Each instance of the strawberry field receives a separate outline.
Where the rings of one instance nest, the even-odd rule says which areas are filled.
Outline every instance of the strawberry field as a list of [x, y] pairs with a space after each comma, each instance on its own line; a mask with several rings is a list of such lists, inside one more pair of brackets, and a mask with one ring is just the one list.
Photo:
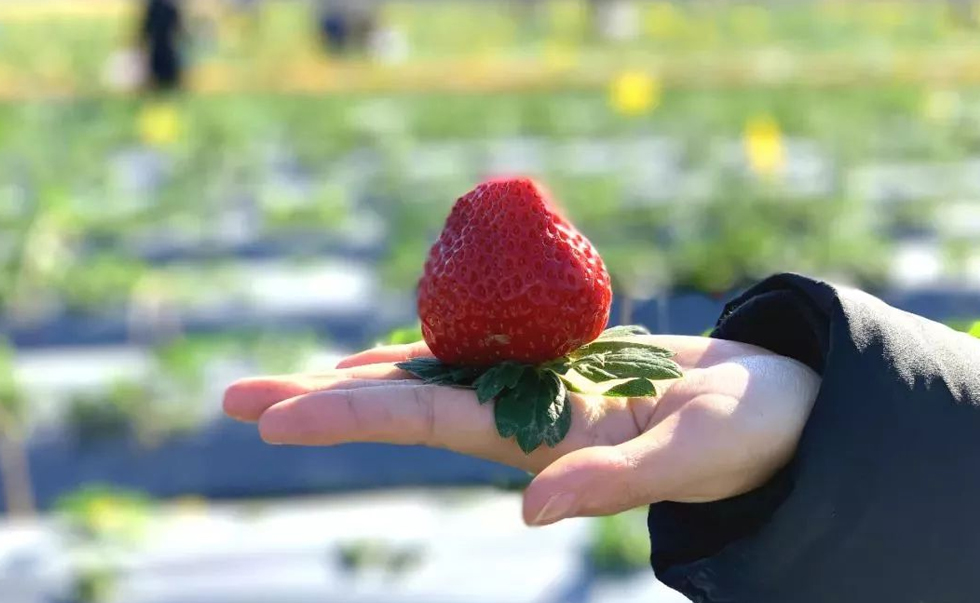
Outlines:
[[[881, 292], [980, 286], [980, 86], [975, 82], [980, 46], [974, 22], [938, 3], [902, 2], [711, 5], [627, 1], [596, 25], [583, 1], [557, 0], [524, 6], [486, 2], [387, 2], [378, 10], [387, 40], [351, 57], [329, 57], [317, 43], [315, 14], [305, 2], [260, 2], [250, 13], [223, 3], [192, 3], [188, 24], [189, 92], [176, 97], [144, 97], [116, 78], [115, 54], [132, 46], [133, 4], [108, 0], [82, 4], [54, 1], [5, 3], [0, 10], [0, 300], [4, 333], [18, 347], [125, 344], [166, 350], [181, 332], [193, 338], [162, 357], [196, 357], [250, 343], [264, 359], [262, 333], [275, 332], [271, 349], [313, 339], [344, 350], [365, 345], [414, 318], [413, 291], [425, 253], [453, 201], [481, 178], [500, 173], [531, 173], [547, 183], [604, 256], [614, 279], [619, 320], [647, 300], [687, 294], [716, 304], [722, 295], [776, 270], [796, 270], [836, 278]], [[660, 309], [653, 326], [699, 332], [711, 325], [713, 308], [689, 315], [681, 308], [671, 323]], [[970, 307], [949, 303], [938, 318], [970, 321]]]
[[[969, 328], [975, 319], [980, 267], [980, 34], [973, 19], [931, 2], [827, 2], [738, 5], [656, 2], [624, 2], [597, 27], [584, 1], [556, 0], [525, 5], [490, 2], [387, 2], [379, 9], [385, 35], [361, 53], [341, 58], [324, 54], [308, 2], [265, 2], [249, 13], [219, 2], [190, 2], [188, 92], [152, 98], [131, 89], [120, 53], [132, 47], [133, 3], [4, 2], [0, 17], [0, 332], [12, 345], [0, 358], [7, 423], [41, 438], [64, 429], [83, 442], [131, 437], [145, 453], [118, 474], [144, 476], [143, 488], [168, 497], [188, 489], [251, 493], [379, 485], [363, 475], [282, 476], [282, 483], [258, 483], [232, 469], [240, 454], [230, 428], [205, 411], [221, 384], [242, 373], [323, 368], [342, 352], [371, 344], [415, 319], [414, 290], [424, 256], [454, 200], [485, 176], [522, 171], [545, 181], [605, 259], [614, 280], [617, 322], [631, 315], [655, 328], [697, 334], [710, 326], [725, 296], [772, 271], [796, 270], [855, 283], [910, 309]], [[228, 484], [185, 486], [168, 480], [167, 460], [206, 444], [184, 439], [157, 449], [173, 433], [200, 430]], [[34, 449], [49, 477], [35, 484], [45, 506], [71, 485], [71, 458], [88, 458], [58, 438]], [[507, 480], [492, 469], [461, 467], [451, 477], [393, 471], [411, 482]], [[397, 337], [417, 337], [411, 326]]]
[[[776, 270], [799, 270], [854, 282], [878, 291], [976, 282], [980, 269], [980, 89], [975, 83], [980, 44], [973, 22], [935, 2], [833, 2], [715, 6], [661, 2], [623, 3], [598, 26], [583, 1], [557, 0], [520, 6], [490, 2], [385, 2], [378, 11], [388, 41], [346, 58], [329, 57], [317, 43], [315, 14], [305, 2], [268, 2], [248, 11], [213, 2], [192, 3], [188, 25], [189, 93], [151, 99], [126, 88], [114, 74], [114, 54], [131, 47], [135, 5], [107, 0], [82, 4], [54, 1], [5, 3], [0, 10], [0, 98], [0, 293], [4, 330], [18, 346], [167, 340], [177, 331], [222, 332], [262, 318], [272, 307], [302, 334], [308, 320], [319, 320], [319, 334], [348, 349], [369, 343], [393, 326], [413, 321], [412, 293], [422, 259], [452, 201], [480, 178], [504, 172], [528, 172], [546, 181], [608, 261], [620, 302], [662, 297], [672, 291], [720, 295]], [[160, 319], [148, 327], [137, 318], [151, 312]], [[316, 274], [345, 286], [317, 286]]]
[[[295, 1], [240, 3], [186, 0], [188, 80], [183, 94], [152, 96], [137, 90], [131, 61], [138, 3], [121, 0], [10, 0], [0, 4], [0, 458], [6, 510], [84, 507], [91, 494], [111, 510], [149, 501], [85, 488], [95, 481], [123, 485], [161, 499], [193, 494], [230, 500], [414, 485], [521, 485], [526, 475], [438, 451], [388, 448], [276, 449], [262, 445], [250, 429], [219, 418], [223, 385], [244, 374], [331, 369], [339, 355], [380, 341], [416, 341], [415, 289], [425, 255], [454, 201], [484, 177], [527, 173], [547, 184], [610, 267], [615, 295], [612, 319], [690, 335], [704, 332], [736, 290], [772, 272], [794, 270], [856, 284], [901, 307], [980, 334], [980, 45], [980, 21], [964, 2], [956, 12], [943, 2], [834, 0], [790, 3], [610, 2], [600, 16], [586, 0], [380, 2], [378, 36], [346, 57], [327, 54], [318, 38], [315, 3]], [[612, 519], [597, 541], [594, 566], [613, 572], [646, 564], [645, 541], [621, 548], [622, 532], [643, 534], [630, 520]]]
[[[417, 275], [419, 260], [451, 203], [477, 179], [495, 173], [521, 171], [542, 176], [607, 257], [614, 273], [641, 298], [671, 285], [717, 293], [783, 267], [850, 277], [879, 287], [901, 277], [893, 252], [905, 236], [928, 237], [948, 260], [934, 277], [969, 278], [975, 227], [980, 135], [980, 95], [972, 90], [936, 91], [907, 85], [881, 89], [666, 91], [650, 115], [625, 117], [611, 108], [605, 93], [587, 91], [323, 98], [303, 96], [196, 97], [162, 102], [116, 99], [12, 103], [0, 108], [1, 223], [6, 232], [5, 259], [13, 262], [24, 245], [52, 245], [57, 258], [26, 285], [56, 310], [103, 310], [126, 301], [136, 281], [155, 271], [132, 250], [194, 254], [205, 249], [210, 261], [185, 274], [220, 272], [235, 260], [234, 247], [260, 240], [369, 251], [391, 292], [409, 292]], [[0, 291], [15, 298], [18, 290], [7, 281]]]

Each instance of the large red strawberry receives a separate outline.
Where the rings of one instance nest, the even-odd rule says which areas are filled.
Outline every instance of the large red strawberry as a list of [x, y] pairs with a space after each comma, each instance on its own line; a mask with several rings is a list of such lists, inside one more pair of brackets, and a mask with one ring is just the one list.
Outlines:
[[682, 372], [671, 359], [672, 354], [641, 337], [649, 332], [641, 327], [616, 327], [603, 332], [609, 316], [612, 295], [609, 275], [597, 251], [562, 215], [545, 189], [527, 177], [487, 181], [457, 201], [441, 235], [430, 252], [419, 287], [418, 304], [423, 336], [436, 358], [415, 358], [398, 365], [428, 383], [473, 388], [481, 404], [493, 401], [496, 427], [502, 437], [513, 437], [527, 454], [541, 445], [556, 446], [570, 430], [572, 411], [567, 393], [588, 381], [602, 385], [603, 395], [626, 397], [656, 395], [655, 380], [679, 378]]
[[457, 200], [442, 233], [431, 250], [419, 287], [418, 306], [424, 337], [435, 356], [446, 363], [473, 366], [486, 366], [507, 360], [536, 364], [556, 359], [596, 338], [608, 322], [612, 296], [610, 279], [603, 262], [591, 243], [560, 215], [545, 189], [528, 178], [490, 180]]

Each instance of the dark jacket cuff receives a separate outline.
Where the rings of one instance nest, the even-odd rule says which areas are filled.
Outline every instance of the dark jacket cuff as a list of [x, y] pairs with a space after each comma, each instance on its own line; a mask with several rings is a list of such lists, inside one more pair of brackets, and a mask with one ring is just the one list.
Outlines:
[[[788, 495], [791, 488], [791, 472], [787, 468], [760, 489], [731, 499], [705, 504], [686, 504], [667, 502], [651, 506], [647, 522], [652, 540], [651, 559], [655, 572], [666, 583], [690, 596], [697, 596], [688, 571], [689, 564], [715, 555], [727, 545], [756, 533]], [[710, 337], [755, 345], [797, 360], [822, 374], [827, 354], [829, 309], [835, 297], [827, 285], [794, 275], [778, 275], [765, 280], [727, 304]]]
[[727, 306], [712, 336], [757, 345], [803, 362], [821, 374], [822, 384], [793, 461], [764, 487], [736, 498], [707, 504], [664, 503], [651, 506], [649, 516], [653, 567], [662, 581], [699, 603], [866, 603], [870, 601], [947, 603], [980, 601], [980, 573], [973, 568], [980, 555], [980, 477], [980, 341], [892, 307], [867, 294], [786, 273], [765, 280]]

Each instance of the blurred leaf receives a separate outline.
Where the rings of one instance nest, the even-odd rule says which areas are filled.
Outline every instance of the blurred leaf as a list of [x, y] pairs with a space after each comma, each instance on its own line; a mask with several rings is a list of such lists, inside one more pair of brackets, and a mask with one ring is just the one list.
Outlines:
[[415, 325], [394, 329], [386, 335], [378, 345], [398, 345], [414, 343], [423, 340], [420, 323], [416, 323]]
[[[80, 394], [72, 397], [65, 413], [65, 418], [77, 437], [83, 442], [123, 436], [136, 419], [133, 410], [137, 392], [123, 387], [113, 387], [107, 392], [96, 394], [92, 393]], [[137, 394], [145, 396], [145, 392], [141, 391]]]
[[401, 573], [412, 569], [418, 566], [424, 555], [424, 550], [417, 546], [411, 545], [398, 545], [380, 540], [364, 539], [342, 543], [338, 545], [337, 552], [341, 566], [348, 571], [357, 572], [369, 569], [377, 569], [386, 570], [393, 573]]
[[593, 534], [588, 550], [588, 556], [593, 566], [598, 574], [619, 576], [649, 570], [650, 545], [646, 525], [644, 510], [633, 510], [621, 514], [595, 519], [593, 525]]
[[76, 573], [73, 591], [74, 599], [80, 603], [101, 603], [111, 600], [112, 595], [118, 579], [118, 572], [104, 563], [79, 563], [75, 569]]
[[196, 388], [201, 384], [207, 362], [220, 353], [223, 342], [218, 338], [184, 336], [156, 347], [154, 353], [157, 365], [169, 381], [176, 382], [190, 388]]
[[27, 407], [15, 375], [15, 349], [6, 341], [0, 338], [0, 431], [19, 429], [26, 419]]
[[154, 504], [150, 497], [141, 492], [108, 486], [92, 484], [63, 496], [53, 503], [54, 512], [65, 520], [83, 536], [99, 540], [122, 542], [133, 542], [139, 539], [150, 519]]
[[260, 370], [267, 373], [281, 373], [295, 371], [297, 366], [315, 352], [320, 344], [317, 334], [310, 332], [280, 333], [264, 332], [252, 343], [250, 349], [246, 349], [246, 353], [255, 363]]

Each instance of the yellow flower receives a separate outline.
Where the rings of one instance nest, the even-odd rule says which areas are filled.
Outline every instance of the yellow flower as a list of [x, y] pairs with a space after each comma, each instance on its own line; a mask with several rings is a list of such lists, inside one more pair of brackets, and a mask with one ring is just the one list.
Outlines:
[[660, 82], [655, 77], [643, 72], [626, 72], [614, 79], [611, 86], [610, 95], [610, 103], [614, 110], [621, 114], [632, 116], [642, 115], [651, 111], [659, 105], [661, 94]]
[[86, 522], [89, 529], [104, 537], [117, 538], [137, 538], [145, 521], [145, 511], [128, 501], [115, 498], [111, 496], [101, 496], [88, 503], [86, 510]]
[[785, 165], [785, 151], [782, 133], [777, 122], [771, 116], [760, 116], [750, 119], [746, 126], [744, 134], [744, 146], [749, 165], [753, 172], [763, 177], [772, 177], [781, 173]]
[[176, 142], [181, 132], [181, 125], [179, 112], [173, 104], [169, 103], [158, 102], [147, 105], [141, 112], [138, 118], [138, 127], [140, 138], [145, 144], [153, 146], [165, 146]]

